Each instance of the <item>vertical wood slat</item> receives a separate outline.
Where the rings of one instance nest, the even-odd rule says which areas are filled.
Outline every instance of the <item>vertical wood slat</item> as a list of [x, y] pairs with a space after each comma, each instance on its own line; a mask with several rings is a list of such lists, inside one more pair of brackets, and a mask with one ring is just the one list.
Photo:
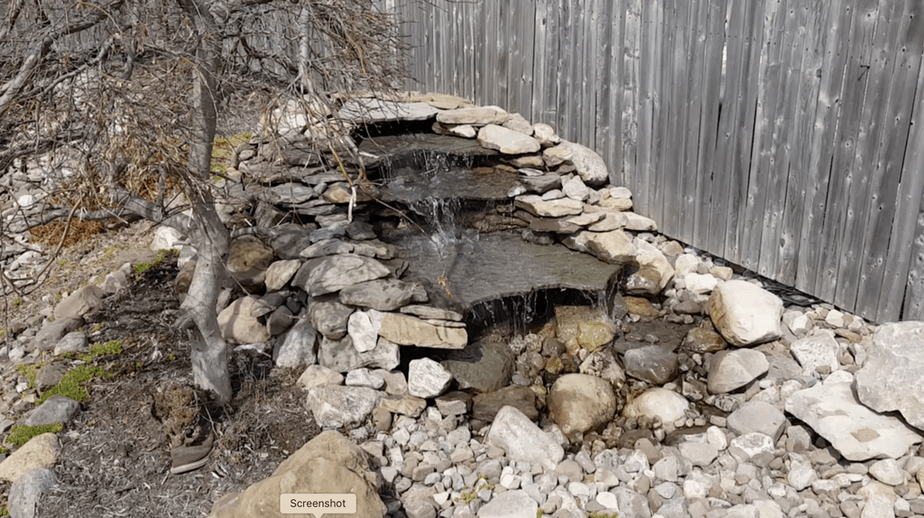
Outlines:
[[686, 29], [687, 48], [685, 54], [685, 62], [689, 67], [681, 77], [688, 77], [684, 87], [688, 97], [684, 121], [680, 130], [683, 135], [683, 151], [679, 167], [681, 177], [680, 196], [680, 209], [681, 215], [677, 234], [682, 241], [692, 244], [695, 225], [697, 185], [702, 175], [697, 171], [699, 144], [702, 137], [700, 133], [704, 99], [709, 97], [709, 92], [704, 92], [703, 77], [705, 73], [706, 57], [706, 42], [709, 29], [709, 17], [710, 2], [701, 0], [697, 5], [690, 6]]
[[787, 285], [794, 285], [796, 281], [798, 257], [800, 253], [802, 222], [805, 216], [811, 151], [811, 135], [820, 91], [823, 54], [826, 42], [826, 29], [830, 24], [833, 7], [827, 0], [814, 0], [810, 3], [799, 7], [805, 11], [802, 15], [805, 28], [801, 74], [795, 108], [790, 145], [794, 149], [789, 168], [787, 187], [779, 238], [779, 255], [776, 270], [769, 276]]
[[[914, 212], [899, 210], [903, 196], [902, 191], [911, 187], [913, 173], [904, 169], [907, 139], [911, 129], [909, 115], [913, 109], [918, 75], [922, 61], [920, 49], [924, 48], [924, 19], [920, 2], [908, 1], [901, 15], [897, 40], [894, 44], [893, 68], [888, 107], [884, 110], [881, 142], [875, 163], [882, 169], [875, 183], [871, 183], [867, 224], [862, 256], [865, 260], [860, 280], [856, 310], [868, 315], [876, 313], [875, 321], [891, 321], [900, 318], [901, 305], [897, 286], [903, 284], [896, 281], [893, 271], [898, 263], [908, 257], [906, 249], [911, 241], [892, 243], [890, 239], [899, 222]], [[917, 176], [922, 176], [922, 170], [916, 170]]]
[[673, 42], [676, 32], [674, 21], [676, 0], [662, 0], [656, 24], [658, 31], [658, 39], [661, 43], [658, 49], [656, 62], [659, 67], [655, 76], [657, 81], [655, 88], [652, 136], [653, 140], [650, 161], [652, 172], [651, 178], [652, 188], [649, 193], [649, 216], [660, 224], [664, 224], [664, 200], [667, 193], [669, 180], [666, 173], [670, 173], [664, 164], [675, 156], [672, 150], [667, 150], [669, 125], [669, 117], [671, 106], [674, 101], [671, 90], [673, 73], [672, 61], [675, 50]]
[[585, 4], [583, 20], [583, 35], [581, 39], [581, 44], [583, 70], [580, 94], [583, 106], [577, 116], [581, 126], [578, 142], [594, 143], [596, 135], [596, 117], [598, 97], [598, 82], [596, 56], [602, 45], [597, 30], [597, 18], [602, 7], [600, 0], [588, 0]]
[[835, 150], [830, 175], [820, 258], [816, 268], [817, 279], [814, 292], [825, 300], [833, 300], [836, 292], [838, 267], [850, 186], [852, 179], [856, 142], [864, 92], [869, 78], [868, 69], [879, 5], [875, 0], [861, 0], [855, 13], [855, 21], [851, 33], [847, 66], [839, 123], [835, 133]]
[[659, 1], [643, 2], [641, 12], [640, 51], [640, 83], [638, 99], [639, 113], [637, 154], [638, 158], [634, 196], [634, 204], [637, 212], [651, 215], [649, 198], [650, 179], [654, 176], [651, 165], [651, 159], [653, 136], [653, 119], [656, 113], [657, 83], [657, 72], [660, 62], [657, 58], [659, 45], [658, 36], [657, 16], [659, 9]]
[[786, 0], [767, 0], [764, 13], [759, 71], [751, 87], [757, 91], [755, 116], [753, 130], [753, 143], [746, 172], [742, 170], [742, 179], [746, 179], [746, 188], [742, 185], [742, 192], [746, 192], [734, 234], [742, 237], [736, 258], [737, 262], [749, 270], [757, 271], [762, 237], [767, 215], [766, 207], [767, 189], [772, 177], [779, 173], [771, 162], [773, 131], [783, 77], [783, 41], [788, 18]]
[[601, 49], [594, 64], [599, 85], [595, 114], [595, 130], [594, 147], [602, 156], [609, 169], [609, 182], [614, 185], [620, 185], [623, 181], [621, 167], [620, 146], [616, 138], [621, 134], [621, 119], [620, 112], [622, 94], [619, 81], [622, 61], [622, 57], [617, 55], [617, 49], [622, 49], [623, 25], [621, 21], [621, 10], [614, 2], [598, 1], [599, 12], [596, 17], [596, 34], [599, 39], [599, 44], [592, 45]]
[[711, 241], [709, 229], [711, 214], [721, 208], [713, 206], [716, 170], [716, 151], [719, 123], [719, 108], [721, 99], [723, 62], [725, 58], [727, 6], [725, 0], [709, 0], [708, 27], [706, 34], [704, 55], [705, 65], [704, 79], [702, 89], [704, 97], [700, 127], [700, 139], [696, 166], [697, 178], [695, 198], [695, 209], [693, 213], [694, 233], [689, 242], [719, 256], [724, 248], [724, 242], [720, 245]]
[[659, 156], [662, 164], [658, 170], [659, 176], [663, 178], [662, 188], [658, 189], [660, 212], [659, 227], [661, 231], [675, 236], [679, 233], [681, 186], [680, 160], [683, 152], [681, 127], [683, 114], [686, 110], [685, 93], [681, 87], [688, 79], [686, 72], [686, 52], [685, 15], [689, 2], [677, 1], [667, 1], [665, 7], [665, 31], [671, 35], [665, 35], [672, 41], [664, 55], [664, 64], [667, 77], [665, 81], [665, 92], [662, 98], [662, 124]]
[[[904, 293], [904, 304], [901, 317], [904, 320], [924, 320], [924, 176], [919, 172], [924, 171], [924, 67], [922, 65], [917, 83], [914, 109], [911, 114], [911, 130], [907, 145], [907, 153], [902, 175], [903, 179], [908, 178], [907, 187], [903, 187], [899, 205], [899, 213], [906, 215], [894, 226], [890, 246], [896, 250], [895, 257], [903, 249], [907, 250], [907, 259], [901, 259], [895, 262], [892, 272], [898, 284], [905, 276], [901, 269], [907, 268]], [[889, 289], [889, 292], [898, 291], [899, 287]], [[886, 282], [890, 281], [887, 275]]]
[[[638, 193], [638, 161], [637, 151], [639, 138], [638, 127], [640, 114], [639, 110], [641, 39], [641, 6], [642, 0], [627, 0], [625, 4], [624, 17], [625, 28], [624, 30], [622, 92], [622, 120], [621, 124], [622, 132], [621, 136], [623, 163], [622, 168], [625, 185], [630, 187], [633, 193]], [[635, 204], [639, 198], [636, 194]]]
[[783, 211], [785, 207], [792, 156], [792, 147], [797, 144], [791, 141], [795, 130], [796, 112], [798, 101], [803, 55], [803, 40], [806, 35], [806, 13], [799, 2], [790, 1], [783, 13], [786, 19], [781, 45], [782, 63], [780, 89], [775, 116], [773, 122], [773, 132], [771, 142], [770, 168], [772, 172], [766, 187], [763, 228], [761, 237], [757, 271], [762, 275], [770, 277], [775, 274], [780, 258], [780, 243], [782, 228]]
[[[841, 307], [852, 307], [856, 304], [860, 280], [862, 259], [861, 253], [864, 239], [864, 223], [868, 217], [876, 218], [877, 214], [870, 214], [867, 200], [873, 185], [881, 175], [883, 169], [876, 166], [876, 154], [889, 99], [889, 90], [893, 64], [893, 51], [898, 31], [888, 23], [902, 12], [904, 2], [900, 0], [880, 2], [877, 23], [868, 64], [864, 72], [868, 78], [853, 157], [843, 225], [841, 232], [839, 260], [837, 272], [837, 284], [833, 301]], [[873, 306], [878, 303], [878, 295]]]

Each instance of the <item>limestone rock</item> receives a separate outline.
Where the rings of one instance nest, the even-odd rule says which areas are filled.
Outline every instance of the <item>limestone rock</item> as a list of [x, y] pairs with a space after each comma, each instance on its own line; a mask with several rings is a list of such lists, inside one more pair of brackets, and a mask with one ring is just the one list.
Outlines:
[[483, 340], [472, 344], [461, 350], [452, 352], [442, 364], [452, 375], [460, 389], [473, 389], [480, 393], [496, 391], [508, 385], [514, 369], [515, 358], [509, 346], [505, 343], [495, 340]]
[[93, 309], [99, 306], [102, 298], [104, 294], [101, 289], [93, 285], [88, 285], [76, 290], [62, 300], [55, 306], [54, 313], [55, 319], [61, 319], [81, 317]]
[[347, 305], [366, 307], [382, 311], [393, 311], [411, 302], [426, 302], [427, 296], [422, 286], [416, 283], [403, 281], [398, 279], [377, 279], [356, 284], [343, 288], [340, 292], [340, 302]]
[[634, 244], [636, 252], [634, 260], [638, 266], [638, 270], [631, 274], [625, 281], [625, 288], [628, 293], [636, 295], [658, 295], [668, 284], [674, 276], [674, 270], [662, 252], [652, 245], [636, 237]]
[[627, 418], [645, 416], [652, 419], [658, 417], [662, 423], [671, 423], [683, 417], [685, 412], [689, 407], [689, 402], [682, 395], [670, 390], [658, 387], [654, 387], [647, 390], [626, 405], [621, 414]]
[[309, 365], [299, 378], [296, 384], [306, 391], [314, 387], [326, 385], [340, 385], [344, 384], [344, 376], [335, 371], [320, 365]]
[[358, 122], [411, 121], [418, 121], [431, 119], [441, 111], [425, 102], [399, 102], [374, 98], [363, 98], [345, 102], [338, 115], [340, 119]]
[[324, 336], [335, 341], [341, 339], [348, 333], [348, 318], [355, 310], [336, 301], [326, 300], [313, 300], [308, 307], [308, 317], [313, 327]]
[[486, 504], [480, 508], [477, 514], [477, 518], [536, 518], [538, 509], [538, 503], [523, 490], [519, 489], [502, 493], [493, 498]]
[[247, 235], [236, 238], [232, 243], [227, 263], [228, 271], [235, 280], [240, 283], [245, 290], [252, 292], [263, 288], [267, 269], [274, 259], [274, 253], [272, 248], [253, 236]]
[[613, 341], [616, 334], [616, 327], [603, 308], [587, 306], [556, 306], [555, 311], [555, 318], [557, 329], [557, 339], [563, 342], [571, 355], [577, 355], [579, 350], [583, 348], [592, 352]]
[[487, 124], [479, 130], [477, 138], [480, 145], [488, 149], [493, 149], [505, 154], [514, 155], [518, 155], [528, 153], [535, 153], [541, 149], [539, 142], [535, 139], [516, 131], [500, 126], [493, 124]]
[[624, 370], [616, 356], [612, 348], [605, 347], [588, 354], [584, 361], [579, 365], [579, 373], [595, 376], [609, 382], [616, 393], [621, 393], [626, 383], [626, 375]]
[[541, 465], [547, 470], [552, 470], [564, 458], [564, 450], [551, 436], [542, 430], [520, 411], [513, 407], [505, 406], [497, 413], [486, 438], [486, 443], [503, 449], [510, 459]]
[[873, 458], [882, 457], [899, 458], [913, 445], [922, 441], [921, 435], [895, 417], [879, 414], [860, 404], [853, 392], [850, 381], [823, 383], [794, 393], [786, 400], [785, 410], [799, 419], [828, 441], [847, 459], [853, 461], [863, 461]]
[[633, 212], [625, 211], [621, 213], [625, 218], [626, 222], [624, 228], [627, 230], [631, 230], [640, 232], [651, 231], [657, 231], [657, 225], [655, 221], [651, 219]]
[[79, 409], [79, 403], [71, 398], [59, 394], [49, 398], [37, 408], [25, 419], [23, 424], [27, 426], [34, 426], [49, 425], [57, 423], [67, 423]]
[[[317, 264], [313, 264], [303, 284], [299, 286], [313, 297], [338, 291], [346, 287], [362, 282], [381, 278], [390, 274], [390, 270], [377, 260], [368, 257], [350, 254], [338, 254], [321, 259]], [[303, 267], [309, 266], [313, 261], [308, 261]]]
[[862, 368], [856, 374], [856, 383], [858, 399], [865, 405], [879, 412], [899, 411], [909, 424], [920, 430], [924, 430], [924, 350], [924, 322], [901, 322], [881, 325], [873, 336], [872, 346], [867, 348], [868, 359]]
[[462, 349], [468, 344], [468, 336], [464, 327], [448, 327], [443, 325], [433, 324], [409, 315], [388, 312], [381, 314], [381, 325], [377, 332], [381, 337], [400, 345], [448, 349]]
[[0, 463], [0, 480], [14, 482], [23, 475], [36, 468], [52, 468], [57, 458], [60, 447], [56, 435], [52, 433], [44, 433], [33, 438], [16, 450]]
[[301, 261], [292, 259], [288, 260], [277, 261], [270, 264], [265, 273], [265, 286], [268, 291], [277, 291], [282, 289], [292, 278], [301, 266]]
[[308, 390], [307, 405], [319, 427], [324, 428], [336, 428], [356, 426], [362, 424], [375, 408], [384, 393], [369, 388], [363, 387], [332, 385], [315, 386]]
[[716, 332], [712, 324], [708, 320], [704, 320], [700, 326], [690, 330], [684, 339], [682, 347], [691, 352], [701, 354], [720, 351], [726, 348], [727, 344], [720, 334]]
[[515, 198], [515, 206], [524, 210], [535, 216], [540, 217], [556, 218], [571, 215], [580, 214], [583, 210], [583, 206], [582, 202], [568, 198], [562, 198], [554, 200], [543, 200], [542, 197], [535, 195], [522, 195]]
[[834, 332], [826, 329], [817, 329], [810, 335], [793, 342], [790, 347], [791, 353], [803, 368], [805, 375], [811, 375], [815, 373], [817, 367], [825, 366], [830, 368], [832, 372], [839, 368], [838, 355], [839, 346], [834, 337]]
[[608, 232], [594, 232], [584, 231], [563, 240], [563, 244], [574, 250], [590, 253], [602, 261], [612, 264], [623, 264], [631, 261], [635, 258], [636, 250], [627, 234], [621, 230], [613, 230]]
[[607, 424], [613, 417], [616, 411], [616, 398], [611, 384], [600, 378], [584, 374], [567, 374], [558, 378], [551, 388], [548, 398], [548, 404], [550, 417], [566, 434], [574, 432], [582, 433], [601, 428]]
[[676, 378], [678, 370], [678, 356], [667, 348], [659, 345], [653, 345], [630, 349], [626, 351], [623, 358], [626, 375], [657, 385], [661, 385]]
[[464, 124], [476, 126], [483, 126], [489, 124], [499, 125], [504, 123], [511, 117], [508, 113], [496, 107], [467, 107], [451, 110], [443, 111], [437, 114], [437, 122], [447, 125], [457, 125]]
[[332, 340], [325, 337], [321, 339], [318, 356], [318, 363], [337, 372], [348, 372], [354, 369], [364, 367], [391, 370], [398, 366], [400, 362], [400, 346], [380, 337], [376, 343], [376, 348], [366, 352], [359, 352], [354, 346], [351, 338], [347, 336], [339, 340]]
[[727, 417], [727, 427], [739, 435], [755, 432], [759, 432], [772, 437], [774, 441], [778, 440], [788, 422], [783, 413], [773, 405], [762, 401], [751, 400], [747, 402]]
[[274, 360], [278, 368], [298, 368], [316, 363], [316, 352], [317, 332], [307, 318], [301, 318], [290, 328], [288, 332], [277, 340], [277, 345], [274, 349]]
[[437, 362], [429, 358], [423, 358], [412, 360], [409, 365], [408, 378], [408, 390], [411, 395], [422, 398], [432, 398], [440, 395], [447, 390], [452, 379], [452, 374]]
[[759, 351], [748, 349], [718, 351], [712, 358], [707, 380], [709, 393], [718, 394], [730, 392], [746, 385], [769, 370], [769, 363], [765, 355]]
[[748, 346], [777, 339], [781, 336], [780, 325], [783, 307], [782, 301], [771, 293], [746, 281], [733, 280], [722, 283], [714, 290], [709, 300], [709, 314], [716, 328], [729, 343], [738, 346]]
[[266, 327], [253, 316], [253, 311], [259, 299], [249, 296], [245, 296], [233, 302], [218, 314], [218, 323], [224, 339], [232, 343], [240, 344], [263, 343], [269, 339], [270, 335]]
[[379, 495], [375, 474], [370, 470], [363, 450], [337, 432], [325, 431], [307, 443], [282, 463], [274, 472], [272, 476], [250, 486], [242, 493], [218, 500], [213, 506], [210, 518], [243, 518], [278, 515], [281, 494], [316, 494], [347, 493], [356, 495], [356, 513], [352, 515], [358, 518], [385, 518], [386, 508]]
[[593, 186], [598, 186], [607, 182], [609, 178], [607, 167], [602, 157], [594, 151], [582, 145], [563, 140], [562, 145], [566, 146], [572, 153], [572, 160], [577, 172], [586, 184]]
[[36, 468], [29, 471], [17, 479], [11, 486], [7, 506], [7, 510], [12, 518], [34, 518], [42, 494], [53, 486], [57, 481], [54, 472], [46, 468]]

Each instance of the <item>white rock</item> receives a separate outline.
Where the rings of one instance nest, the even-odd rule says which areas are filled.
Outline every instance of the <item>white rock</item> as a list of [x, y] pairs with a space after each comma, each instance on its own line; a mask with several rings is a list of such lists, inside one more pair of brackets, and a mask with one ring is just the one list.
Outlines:
[[623, 264], [634, 259], [636, 251], [634, 246], [626, 233], [621, 230], [613, 230], [608, 232], [594, 232], [584, 231], [563, 240], [563, 244], [574, 250], [591, 253], [599, 259], [610, 264]]
[[729, 343], [738, 346], [747, 346], [777, 339], [781, 336], [780, 324], [783, 307], [782, 301], [771, 293], [746, 281], [732, 280], [718, 285], [709, 299], [709, 314], [717, 330]]
[[629, 211], [622, 212], [626, 219], [625, 229], [641, 232], [652, 231], [657, 231], [657, 225], [655, 221], [651, 219]]
[[411, 395], [422, 398], [432, 398], [441, 395], [448, 387], [452, 379], [452, 374], [439, 363], [429, 358], [422, 358], [410, 361], [408, 376], [408, 391]]
[[869, 473], [876, 479], [885, 484], [892, 486], [900, 485], [904, 482], [905, 476], [903, 470], [899, 468], [898, 463], [893, 459], [884, 459], [875, 462], [869, 466]]
[[859, 400], [865, 405], [879, 412], [899, 411], [909, 424], [920, 430], [924, 430], [924, 358], [924, 322], [899, 322], [880, 326], [874, 334], [872, 345], [867, 348], [868, 358], [863, 367], [856, 374], [856, 387]]
[[533, 137], [539, 141], [541, 145], [546, 146], [557, 145], [560, 141], [560, 139], [551, 126], [543, 123], [533, 124]]
[[684, 278], [684, 283], [687, 290], [697, 294], [703, 294], [708, 293], [714, 290], [718, 283], [718, 280], [711, 274], [688, 273]]
[[329, 385], [340, 385], [344, 383], [344, 375], [320, 365], [309, 365], [299, 378], [296, 383], [299, 386], [305, 391], [318, 386]]
[[525, 461], [531, 464], [543, 466], [547, 470], [552, 470], [564, 458], [564, 450], [551, 436], [542, 430], [519, 410], [511, 406], [505, 406], [497, 413], [486, 438], [486, 444], [498, 447], [504, 450], [509, 458], [519, 461]]
[[689, 407], [689, 402], [681, 395], [673, 391], [659, 387], [655, 387], [647, 390], [624, 407], [623, 414], [626, 418], [645, 416], [652, 419], [659, 417], [662, 423], [671, 423], [683, 417], [685, 412]]
[[686, 441], [681, 443], [678, 447], [681, 455], [688, 460], [695, 466], [702, 467], [706, 467], [710, 464], [717, 458], [719, 451], [715, 446], [707, 442], [702, 442]]
[[638, 266], [638, 270], [629, 276], [625, 283], [626, 290], [632, 294], [657, 295], [666, 287], [674, 275], [674, 270], [665, 256], [659, 249], [639, 237], [632, 242], [636, 250], [635, 261]]
[[825, 318], [825, 322], [829, 325], [836, 328], [840, 328], [845, 327], [845, 314], [840, 311], [836, 310], [830, 310]]
[[580, 214], [583, 210], [583, 203], [579, 201], [568, 198], [564, 198], [546, 201], [542, 197], [535, 195], [520, 195], [515, 198], [515, 206], [533, 214], [534, 216], [555, 218], [572, 215]]
[[564, 195], [574, 200], [581, 201], [587, 200], [590, 194], [590, 190], [584, 183], [579, 176], [577, 176], [568, 181], [563, 184], [562, 189]]
[[595, 186], [603, 184], [608, 181], [608, 171], [605, 163], [602, 157], [592, 150], [582, 145], [567, 141], [562, 140], [562, 145], [566, 146], [572, 153], [572, 160], [577, 172], [586, 184]]
[[692, 254], [683, 254], [676, 257], [674, 266], [676, 274], [680, 279], [691, 273], [696, 273], [701, 262], [697, 256]]
[[155, 251], [164, 250], [177, 249], [177, 242], [184, 240], [183, 234], [179, 231], [171, 227], [165, 226], [158, 226], [154, 233], [154, 238], [150, 246], [151, 250]]
[[811, 463], [807, 461], [801, 461], [793, 460], [790, 467], [790, 471], [788, 475], [788, 483], [797, 491], [801, 491], [810, 486], [812, 482], [818, 477]]
[[505, 154], [515, 155], [538, 152], [541, 148], [540, 144], [536, 139], [513, 130], [493, 124], [488, 124], [480, 129], [478, 133], [477, 139], [480, 145], [488, 149], [497, 150]]
[[[373, 350], [377, 344], [378, 336], [378, 331], [381, 326], [381, 313], [374, 311], [356, 311], [349, 316], [348, 323], [348, 333], [352, 339], [353, 345], [358, 352], [367, 352]], [[374, 317], [376, 321], [371, 320]]]
[[839, 347], [832, 330], [825, 329], [817, 329], [807, 336], [792, 343], [790, 349], [793, 356], [804, 369], [803, 374], [808, 375], [814, 374], [817, 368], [823, 366], [830, 367], [832, 372], [838, 370], [839, 364], [837, 357]]
[[746, 385], [769, 370], [769, 363], [764, 354], [760, 351], [749, 349], [741, 349], [737, 350], [723, 350], [714, 354], [711, 361], [707, 380], [709, 392], [713, 394], [726, 393]]
[[773, 440], [769, 435], [755, 432], [739, 436], [731, 440], [729, 448], [736, 448], [742, 451], [747, 456], [743, 459], [739, 459], [739, 461], [747, 460], [761, 453], [769, 453], [774, 451], [774, 445]]

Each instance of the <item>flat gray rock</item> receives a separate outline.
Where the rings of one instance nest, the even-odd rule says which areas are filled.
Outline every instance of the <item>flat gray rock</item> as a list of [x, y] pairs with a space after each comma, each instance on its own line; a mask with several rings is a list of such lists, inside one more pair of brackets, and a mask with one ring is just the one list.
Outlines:
[[340, 302], [347, 305], [376, 309], [380, 311], [391, 311], [396, 310], [412, 302], [427, 302], [426, 292], [420, 284], [391, 278], [389, 279], [378, 279], [355, 284], [342, 289], [340, 293]]
[[718, 351], [712, 358], [707, 380], [709, 392], [713, 394], [727, 393], [744, 386], [768, 371], [769, 363], [762, 352], [750, 349], [731, 350]]
[[414, 121], [426, 120], [434, 117], [442, 111], [424, 102], [402, 102], [390, 101], [373, 98], [363, 98], [346, 102], [340, 110], [338, 115], [342, 119], [357, 122]]
[[16, 518], [34, 518], [36, 514], [36, 509], [42, 495], [57, 482], [54, 472], [46, 468], [36, 468], [29, 471], [14, 481], [10, 489], [7, 505], [7, 510], [10, 516]]
[[[298, 286], [313, 296], [321, 295], [338, 291], [346, 287], [366, 281], [381, 278], [389, 275], [390, 270], [378, 261], [368, 257], [350, 254], [341, 254], [326, 257], [316, 264], [312, 265], [303, 284]], [[304, 264], [309, 265], [311, 261]], [[298, 281], [299, 277], [294, 282]]]
[[898, 458], [905, 454], [912, 445], [920, 443], [922, 439], [921, 435], [895, 417], [879, 414], [860, 404], [853, 392], [849, 381], [823, 383], [795, 393], [786, 400], [785, 410], [799, 419], [828, 441], [848, 460], [859, 461], [882, 457]]
[[538, 503], [524, 491], [518, 490], [507, 491], [492, 498], [488, 503], [481, 507], [477, 514], [478, 518], [535, 518], [538, 510]]
[[838, 344], [835, 339], [833, 331], [826, 329], [816, 329], [811, 334], [792, 343], [790, 347], [791, 353], [803, 368], [806, 375], [813, 375], [817, 368], [824, 366], [830, 367], [832, 373], [839, 368], [838, 355]]
[[503, 449], [507, 454], [508, 458], [540, 465], [550, 471], [564, 458], [564, 450], [554, 439], [541, 429], [520, 411], [513, 407], [508, 406], [502, 408], [496, 415], [486, 439], [486, 443]]
[[739, 435], [754, 432], [759, 432], [772, 437], [774, 441], [778, 440], [788, 422], [784, 414], [776, 407], [766, 402], [753, 400], [747, 402], [727, 417], [727, 427]]
[[872, 346], [867, 348], [868, 359], [862, 368], [856, 374], [857, 396], [863, 404], [879, 412], [899, 411], [908, 423], [920, 430], [924, 430], [924, 358], [924, 322], [900, 322], [880, 326], [873, 336]]
[[51, 397], [31, 413], [24, 421], [25, 426], [35, 426], [48, 425], [56, 423], [67, 423], [79, 409], [79, 403], [72, 399], [62, 395], [56, 395]]
[[75, 331], [67, 334], [54, 346], [54, 355], [58, 356], [59, 355], [69, 353], [80, 353], [89, 352], [88, 341], [86, 334], [82, 332]]
[[354, 369], [364, 367], [390, 370], [396, 368], [400, 363], [400, 347], [382, 338], [379, 338], [374, 349], [366, 352], [359, 352], [354, 346], [351, 338], [347, 336], [339, 340], [332, 340], [325, 337], [321, 338], [318, 355], [318, 364], [340, 373], [348, 372]]
[[428, 358], [423, 358], [412, 360], [409, 365], [408, 376], [408, 392], [413, 396], [424, 398], [431, 398], [439, 396], [447, 390], [452, 379], [452, 374], [437, 362]]
[[471, 344], [463, 349], [451, 352], [448, 358], [441, 363], [452, 375], [460, 389], [473, 389], [480, 393], [496, 391], [508, 385], [514, 370], [514, 355], [507, 343], [495, 340], [485, 340]]
[[300, 318], [289, 330], [286, 334], [280, 337], [274, 350], [274, 357], [277, 367], [290, 368], [298, 368], [316, 363], [316, 352], [317, 332], [307, 318]]
[[371, 413], [384, 393], [369, 388], [332, 385], [325, 385], [312, 388], [308, 390], [307, 405], [319, 427], [324, 428], [339, 428], [347, 426], [354, 426], [362, 424]]
[[49, 322], [43, 325], [41, 329], [37, 332], [33, 340], [34, 347], [41, 351], [52, 351], [60, 340], [66, 335], [77, 330], [84, 322], [83, 317], [69, 317], [65, 318], [56, 318], [53, 322]]

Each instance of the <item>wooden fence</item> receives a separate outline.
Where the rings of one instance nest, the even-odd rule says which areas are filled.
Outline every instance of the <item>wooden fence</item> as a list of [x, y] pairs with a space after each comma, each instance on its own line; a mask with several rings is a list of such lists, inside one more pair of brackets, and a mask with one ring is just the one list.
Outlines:
[[665, 234], [878, 322], [924, 318], [924, 67], [924, 6], [920, 0], [473, 0], [381, 0], [407, 20], [404, 29], [414, 47], [409, 65], [417, 89], [458, 94], [481, 104], [495, 104], [556, 127], [565, 138], [593, 147], [606, 159], [613, 181], [632, 188], [636, 211], [656, 219]]

